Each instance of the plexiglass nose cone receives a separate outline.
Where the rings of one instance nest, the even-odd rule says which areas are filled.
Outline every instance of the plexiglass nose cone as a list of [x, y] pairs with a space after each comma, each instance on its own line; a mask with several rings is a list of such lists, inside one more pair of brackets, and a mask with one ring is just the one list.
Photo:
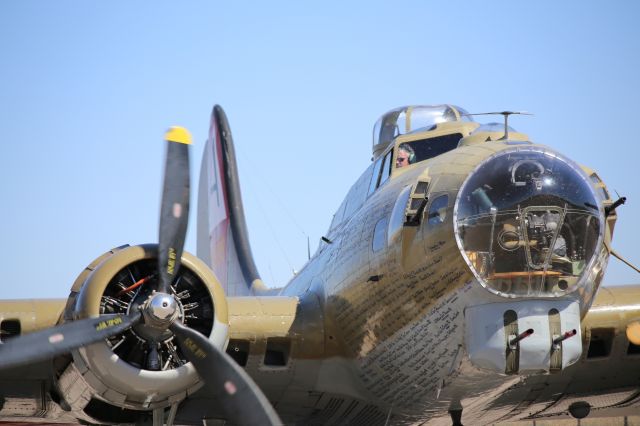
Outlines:
[[576, 289], [602, 241], [604, 218], [601, 204], [586, 174], [572, 161], [550, 150], [518, 148], [499, 152], [482, 162], [470, 175], [460, 189], [454, 209], [455, 234], [458, 246], [475, 275], [485, 287], [496, 293], [509, 296], [558, 296]]

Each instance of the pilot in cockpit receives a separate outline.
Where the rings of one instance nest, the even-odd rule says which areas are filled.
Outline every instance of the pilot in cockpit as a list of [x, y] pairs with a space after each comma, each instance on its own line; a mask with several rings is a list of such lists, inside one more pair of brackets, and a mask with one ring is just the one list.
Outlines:
[[396, 159], [396, 168], [400, 168], [412, 164], [416, 161], [416, 157], [415, 153], [413, 149], [409, 144], [404, 143], [399, 145], [398, 151]]

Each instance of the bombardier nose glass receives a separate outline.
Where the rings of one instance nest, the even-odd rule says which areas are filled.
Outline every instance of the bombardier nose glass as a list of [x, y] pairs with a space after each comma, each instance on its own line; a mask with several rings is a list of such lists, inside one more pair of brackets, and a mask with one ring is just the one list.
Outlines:
[[579, 284], [600, 244], [603, 227], [603, 219], [595, 194], [586, 177], [572, 162], [554, 153], [519, 149], [499, 153], [488, 159], [475, 170], [463, 185], [456, 201], [455, 214], [456, 238], [461, 251], [483, 285], [495, 292], [512, 296], [557, 296], [574, 290]]

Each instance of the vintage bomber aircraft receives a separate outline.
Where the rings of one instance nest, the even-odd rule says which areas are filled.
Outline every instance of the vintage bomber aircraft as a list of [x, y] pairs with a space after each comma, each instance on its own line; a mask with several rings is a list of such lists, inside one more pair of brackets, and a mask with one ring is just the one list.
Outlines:
[[17, 300], [0, 302], [0, 421], [112, 423], [199, 424], [225, 419], [237, 424], [488, 424], [505, 420], [624, 415], [640, 409], [640, 291], [639, 287], [599, 288], [610, 253], [617, 205], [596, 173], [548, 147], [530, 142], [527, 136], [506, 127], [491, 125], [479, 125], [461, 108], [450, 105], [403, 107], [384, 114], [374, 127], [373, 161], [345, 197], [315, 255], [284, 289], [268, 290], [260, 280], [248, 243], [230, 130], [222, 108], [215, 106], [202, 164], [198, 200], [198, 257], [182, 251], [188, 207], [188, 134], [180, 128], [169, 131], [159, 244], [117, 247], [103, 254], [82, 271], [65, 300]]

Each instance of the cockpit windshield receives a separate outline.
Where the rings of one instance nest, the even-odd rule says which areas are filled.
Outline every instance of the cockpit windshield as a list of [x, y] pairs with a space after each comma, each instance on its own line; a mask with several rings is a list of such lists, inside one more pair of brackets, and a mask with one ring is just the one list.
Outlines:
[[407, 106], [394, 109], [381, 116], [374, 126], [373, 137], [373, 151], [374, 157], [378, 155], [385, 150], [388, 146], [397, 136], [414, 132], [420, 130], [424, 130], [434, 128], [437, 124], [445, 122], [460, 121], [471, 122], [473, 120], [464, 109], [454, 105], [433, 105], [431, 106], [419, 105], [417, 106]]
[[[413, 141], [401, 143], [398, 147], [398, 160], [404, 151], [409, 153], [409, 164], [417, 163], [437, 156], [454, 149], [457, 147], [460, 139], [464, 136], [460, 133], [454, 133]], [[408, 164], [398, 163], [396, 160], [396, 167], [402, 167]]]

